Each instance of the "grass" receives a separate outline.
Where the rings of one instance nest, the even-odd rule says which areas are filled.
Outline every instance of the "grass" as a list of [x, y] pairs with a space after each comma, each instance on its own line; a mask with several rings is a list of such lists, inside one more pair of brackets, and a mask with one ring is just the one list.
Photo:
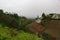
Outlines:
[[16, 31], [16, 29], [10, 28], [6, 27], [8, 26], [3, 27], [0, 23], [0, 40], [44, 40], [41, 38], [39, 38], [35, 35], [30, 33], [26, 33], [26, 32], [19, 30], [21, 31]]

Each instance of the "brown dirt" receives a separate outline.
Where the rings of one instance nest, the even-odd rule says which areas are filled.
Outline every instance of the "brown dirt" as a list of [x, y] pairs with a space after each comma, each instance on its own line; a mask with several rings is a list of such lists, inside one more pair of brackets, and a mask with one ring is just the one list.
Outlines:
[[52, 20], [48, 23], [47, 27], [48, 27], [45, 31], [45, 32], [50, 34], [54, 37], [56, 37], [56, 40], [60, 40], [60, 20]]

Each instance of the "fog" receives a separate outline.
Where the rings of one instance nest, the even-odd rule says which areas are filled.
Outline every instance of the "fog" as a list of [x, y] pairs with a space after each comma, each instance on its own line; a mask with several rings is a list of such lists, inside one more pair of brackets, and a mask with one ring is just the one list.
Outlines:
[[29, 17], [32, 17], [41, 16], [44, 11], [45, 14], [54, 13], [60, 13], [60, 0], [0, 0], [0, 9], [3, 9], [5, 13], [6, 11], [9, 12], [13, 12], [18, 13], [18, 15]]

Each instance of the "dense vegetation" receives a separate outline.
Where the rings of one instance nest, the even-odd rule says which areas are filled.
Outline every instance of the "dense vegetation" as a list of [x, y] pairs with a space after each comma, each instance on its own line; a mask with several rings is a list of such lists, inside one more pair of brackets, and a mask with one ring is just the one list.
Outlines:
[[33, 21], [33, 19], [28, 20], [26, 17], [19, 16], [16, 14], [12, 14], [4, 13], [3, 10], [0, 10], [0, 40], [44, 40], [42, 38], [38, 38], [38, 36], [28, 32], [26, 31], [28, 30], [27, 25]]
[[[52, 18], [51, 18], [53, 14], [50, 14], [46, 16], [44, 12], [42, 15], [41, 24], [44, 25], [42, 26], [46, 28], [43, 30], [42, 31], [42, 35], [41, 33], [42, 37], [42, 39], [40, 36], [40, 38], [36, 35], [32, 33], [29, 31], [29, 27], [30, 23], [31, 23], [37, 19], [35, 18], [36, 19], [28, 18], [27, 18], [23, 16], [18, 16], [18, 14], [16, 14], [4, 13], [3, 10], [0, 10], [0, 40], [41, 40], [46, 39], [47, 40], [51, 40], [51, 36], [49, 34], [45, 33], [44, 34], [44, 30], [48, 27], [45, 26], [47, 26], [49, 22]], [[38, 18], [39, 18], [39, 17], [38, 16]]]
[[5, 27], [1, 27], [4, 26], [0, 24], [0, 40], [44, 40], [42, 38], [38, 38], [36, 35], [22, 31], [21, 30], [17, 31], [15, 30], [17, 29], [10, 28], [6, 26]]

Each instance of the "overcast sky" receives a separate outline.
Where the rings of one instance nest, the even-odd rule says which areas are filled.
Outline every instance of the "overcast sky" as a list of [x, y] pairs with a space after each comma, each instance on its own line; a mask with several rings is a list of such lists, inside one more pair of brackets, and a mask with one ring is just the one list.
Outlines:
[[0, 9], [3, 9], [5, 11], [19, 13], [17, 14], [22, 15], [28, 17], [32, 17], [41, 16], [42, 13], [45, 12], [45, 14], [54, 13], [60, 13], [60, 0], [0, 0]]

